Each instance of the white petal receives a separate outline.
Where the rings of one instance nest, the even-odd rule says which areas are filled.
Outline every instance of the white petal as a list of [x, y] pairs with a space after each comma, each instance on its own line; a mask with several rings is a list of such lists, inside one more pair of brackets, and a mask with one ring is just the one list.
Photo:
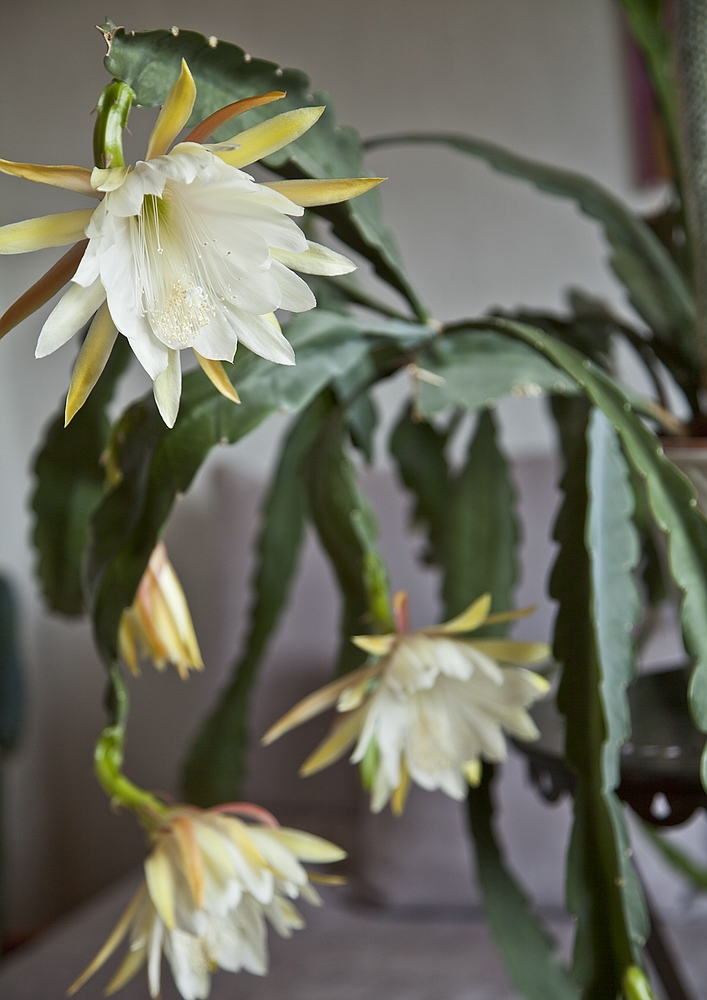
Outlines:
[[154, 921], [151, 934], [148, 949], [148, 967], [147, 971], [150, 996], [157, 999], [160, 995], [160, 970], [162, 954], [162, 943], [164, 927], [160, 919]]
[[237, 333], [229, 321], [227, 315], [219, 311], [209, 324], [193, 339], [192, 348], [202, 356], [211, 360], [232, 362], [236, 351], [237, 343]]
[[326, 275], [337, 275], [349, 273], [356, 270], [356, 265], [346, 257], [322, 245], [308, 241], [308, 250], [301, 253], [292, 253], [275, 248], [271, 249], [273, 257], [288, 268], [299, 272]]
[[167, 368], [170, 350], [156, 338], [146, 323], [144, 330], [138, 335], [127, 338], [130, 346], [138, 360], [152, 380], [155, 381]]
[[314, 308], [316, 304], [315, 296], [305, 281], [277, 260], [273, 259], [271, 273], [279, 285], [282, 296], [280, 307], [295, 312], [302, 312]]
[[237, 331], [238, 339], [245, 347], [267, 360], [286, 365], [295, 365], [295, 356], [291, 345], [280, 331], [263, 316], [252, 315], [233, 308], [229, 312]]
[[87, 288], [73, 283], [60, 300], [46, 321], [41, 331], [34, 355], [38, 358], [44, 357], [52, 353], [64, 344], [86, 324], [105, 299], [105, 292], [100, 281], [96, 280]]
[[174, 426], [178, 412], [181, 393], [181, 369], [180, 352], [175, 350], [169, 350], [167, 368], [155, 380], [153, 384], [154, 397], [159, 411], [164, 421], [170, 428]]

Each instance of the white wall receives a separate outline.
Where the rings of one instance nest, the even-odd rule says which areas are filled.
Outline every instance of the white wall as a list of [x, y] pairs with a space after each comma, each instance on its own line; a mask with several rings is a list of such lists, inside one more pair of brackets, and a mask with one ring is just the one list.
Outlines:
[[[113, 0], [107, 13], [130, 29], [177, 25], [235, 41], [251, 53], [307, 70], [316, 87], [331, 92], [341, 121], [356, 126], [365, 135], [407, 129], [450, 129], [472, 132], [531, 155], [587, 171], [622, 195], [631, 195], [624, 94], [615, 11], [610, 0], [445, 0], [437, 3], [370, 0], [248, 3], [232, 0]], [[141, 850], [130, 819], [111, 817], [90, 773], [91, 742], [101, 722], [102, 673], [84, 627], [46, 616], [33, 581], [28, 504], [31, 458], [43, 426], [65, 390], [76, 349], [70, 345], [41, 362], [32, 357], [43, 310], [0, 343], [0, 569], [10, 573], [20, 590], [29, 692], [28, 719], [23, 747], [6, 770], [6, 817], [8, 825], [8, 920], [17, 926], [42, 922], [118, 874]], [[381, 190], [387, 219], [397, 233], [412, 277], [435, 315], [444, 319], [475, 313], [497, 304], [560, 305], [562, 287], [575, 283], [614, 297], [616, 293], [595, 228], [574, 210], [444, 151], [377, 152], [369, 167], [390, 177]], [[137, 710], [129, 754], [137, 777], [152, 785], [173, 786], [176, 754], [168, 740], [189, 730], [192, 704], [207, 702], [233, 654], [247, 573], [246, 548], [258, 488], [242, 486], [243, 475], [262, 480], [271, 462], [278, 424], [211, 462], [181, 506], [174, 557], [193, 605], [211, 675], [184, 694], [174, 678], [144, 677], [140, 691], [150, 701]], [[91, 164], [91, 109], [107, 79], [102, 66], [103, 42], [93, 25], [104, 17], [104, 1], [5, 0], [0, 15], [0, 154], [19, 161]], [[77, 206], [81, 199], [4, 176], [0, 181], [0, 223]], [[507, 445], [516, 456], [546, 451], [551, 440], [537, 403], [516, 400], [502, 408]], [[48, 252], [3, 260], [0, 272], [0, 306], [4, 308], [58, 256]], [[241, 483], [241, 530], [226, 548], [218, 531], [235, 512], [232, 483]], [[154, 112], [133, 111], [131, 149], [138, 155]], [[220, 605], [219, 573], [241, 594], [238, 609]], [[333, 603], [318, 656], [323, 659], [333, 628]], [[135, 371], [124, 395], [145, 390], [145, 379]], [[148, 722], [169, 704], [173, 726], [162, 720], [156, 728]], [[306, 617], [299, 618], [300, 631], [312, 632]]]

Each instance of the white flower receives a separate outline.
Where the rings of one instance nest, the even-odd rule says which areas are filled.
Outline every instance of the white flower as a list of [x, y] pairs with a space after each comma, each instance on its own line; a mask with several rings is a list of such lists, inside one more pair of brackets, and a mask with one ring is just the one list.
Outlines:
[[[288, 937], [305, 924], [291, 900], [300, 897], [318, 906], [322, 902], [301, 862], [331, 862], [343, 859], [346, 853], [326, 840], [303, 832], [280, 827], [263, 809], [243, 803], [205, 811], [184, 805], [169, 810], [153, 835], [155, 847], [145, 862], [145, 879], [100, 951], [68, 991], [73, 995], [104, 963], [128, 935], [129, 951], [105, 990], [108, 996], [124, 986], [146, 963], [150, 997], [159, 998], [162, 954], [166, 957], [183, 1000], [201, 1000], [209, 995], [211, 973], [218, 968], [234, 972], [244, 969], [259, 976], [268, 972], [266, 918], [281, 936]], [[238, 813], [262, 822], [248, 824], [230, 813]]]
[[[0, 253], [15, 253], [89, 238], [83, 255], [71, 250], [48, 285], [40, 282], [0, 319], [0, 336], [41, 304], [68, 280], [72, 283], [43, 326], [35, 353], [42, 358], [65, 344], [97, 313], [77, 361], [67, 402], [67, 423], [82, 405], [104, 366], [118, 332], [124, 335], [153, 382], [156, 404], [169, 427], [176, 421], [181, 390], [180, 350], [192, 348], [208, 377], [225, 396], [239, 400], [220, 363], [233, 360], [238, 342], [264, 358], [287, 366], [295, 363], [294, 353], [273, 312], [280, 308], [296, 312], [312, 309], [317, 303], [308, 285], [296, 272], [333, 275], [353, 271], [354, 265], [343, 256], [308, 240], [291, 217], [302, 216], [305, 207], [342, 201], [365, 192], [380, 181], [374, 178], [256, 183], [242, 168], [295, 140], [316, 122], [325, 108], [306, 108], [281, 114], [235, 136], [229, 142], [209, 145], [187, 140], [169, 149], [191, 114], [197, 91], [186, 64], [169, 94], [149, 141], [146, 159], [131, 167], [117, 166], [89, 171], [79, 167], [44, 167], [0, 161], [2, 171], [102, 198], [99, 207], [0, 227]], [[205, 138], [237, 113], [286, 95], [277, 92], [237, 102], [198, 125], [186, 139]]]
[[490, 615], [490, 595], [485, 595], [448, 623], [415, 632], [407, 632], [406, 595], [398, 593], [395, 600], [397, 634], [353, 637], [353, 642], [376, 659], [371, 663], [341, 678], [305, 699], [271, 728], [262, 741], [267, 743], [334, 704], [340, 714], [327, 738], [304, 764], [300, 772], [305, 776], [330, 765], [353, 746], [352, 763], [361, 763], [365, 781], [372, 791], [371, 809], [378, 813], [392, 797], [393, 811], [401, 813], [411, 780], [426, 790], [440, 789], [455, 799], [464, 799], [469, 784], [479, 784], [481, 759], [496, 763], [506, 758], [505, 732], [529, 741], [540, 735], [526, 708], [548, 692], [548, 682], [534, 672], [517, 666], [500, 666], [498, 661], [510, 664], [539, 662], [549, 657], [548, 645], [494, 638], [462, 639], [457, 636], [488, 624], [517, 617], [525, 612]]

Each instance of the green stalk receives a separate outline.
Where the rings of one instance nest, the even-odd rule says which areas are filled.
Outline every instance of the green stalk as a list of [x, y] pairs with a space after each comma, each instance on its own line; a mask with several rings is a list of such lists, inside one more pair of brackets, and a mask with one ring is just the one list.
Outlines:
[[122, 134], [127, 125], [129, 113], [136, 94], [128, 84], [114, 79], [102, 92], [98, 100], [96, 109], [97, 117], [94, 129], [93, 141], [94, 161], [96, 166], [101, 168], [125, 166], [122, 142]]
[[684, 168], [683, 176], [686, 220], [692, 245], [697, 312], [696, 338], [701, 372], [701, 384], [707, 387], [707, 5], [704, 0], [678, 0], [677, 72], [679, 107], [679, 120]]
[[127, 690], [118, 666], [114, 665], [110, 670], [111, 684], [110, 699], [114, 714], [114, 723], [103, 730], [97, 743], [94, 756], [95, 771], [99, 782], [112, 802], [134, 812], [148, 829], [161, 823], [166, 813], [166, 807], [151, 794], [141, 789], [124, 776], [122, 772], [126, 726], [129, 704]]

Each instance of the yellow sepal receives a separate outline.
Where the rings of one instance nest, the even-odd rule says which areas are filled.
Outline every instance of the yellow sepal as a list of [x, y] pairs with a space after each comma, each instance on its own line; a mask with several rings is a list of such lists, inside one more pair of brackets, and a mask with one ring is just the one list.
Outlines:
[[374, 177], [375, 178], [306, 179], [284, 180], [264, 183], [264, 185], [284, 195], [295, 204], [304, 207], [313, 207], [339, 203], [356, 197], [372, 189], [387, 178]]
[[0, 228], [0, 254], [10, 254], [23, 253], [53, 247], [61, 246], [76, 242], [84, 237], [86, 228], [93, 214], [94, 209], [85, 209], [45, 216], [6, 225]]
[[180, 76], [173, 85], [166, 98], [150, 136], [146, 156], [147, 160], [166, 153], [174, 140], [186, 124], [191, 114], [196, 96], [196, 86], [186, 61], [182, 59]]
[[230, 143], [237, 144], [239, 148], [220, 151], [214, 146], [213, 151], [225, 162], [234, 167], [241, 168], [268, 156], [286, 146], [298, 138], [314, 125], [324, 111], [324, 107], [295, 109], [270, 118], [234, 136], [226, 145]]
[[194, 350], [194, 353], [202, 369], [217, 390], [223, 395], [235, 403], [240, 403], [240, 398], [237, 392], [228, 378], [221, 362], [205, 358]]
[[73, 417], [84, 404], [104, 369], [110, 355], [118, 333], [109, 311], [107, 302], [103, 302], [95, 316], [80, 350], [73, 371], [65, 408], [65, 427], [69, 424]]
[[101, 197], [91, 186], [91, 171], [84, 167], [67, 165], [50, 166], [16, 162], [0, 159], [0, 172], [19, 177], [35, 182], [57, 187], [93, 197]]

